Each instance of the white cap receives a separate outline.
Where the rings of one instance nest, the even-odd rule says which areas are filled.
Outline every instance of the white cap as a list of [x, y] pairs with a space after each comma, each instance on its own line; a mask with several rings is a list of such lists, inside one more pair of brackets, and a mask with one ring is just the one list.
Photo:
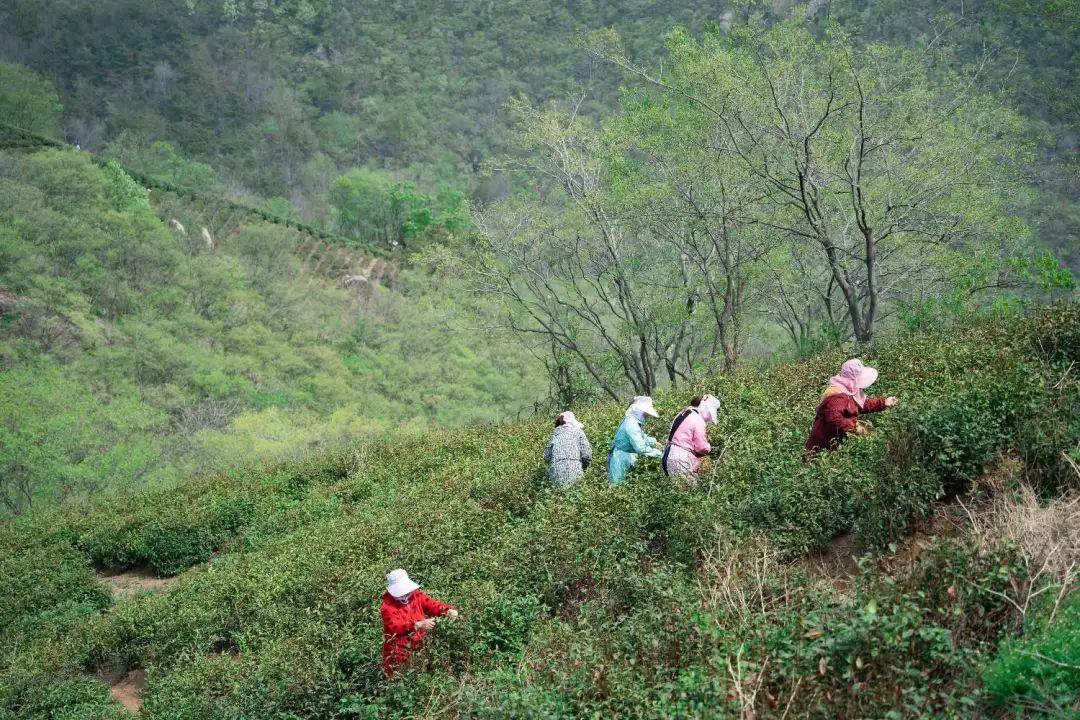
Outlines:
[[635, 411], [653, 417], [659, 417], [654, 407], [652, 398], [649, 396], [635, 396], [627, 411]]
[[400, 598], [420, 588], [420, 586], [411, 580], [405, 570], [400, 568], [392, 571], [387, 575], [387, 590], [393, 597]]

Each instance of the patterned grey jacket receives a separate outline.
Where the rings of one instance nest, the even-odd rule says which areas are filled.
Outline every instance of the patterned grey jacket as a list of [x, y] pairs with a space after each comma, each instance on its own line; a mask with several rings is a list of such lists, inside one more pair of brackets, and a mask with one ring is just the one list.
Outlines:
[[544, 451], [544, 459], [548, 467], [547, 476], [556, 488], [567, 488], [577, 483], [592, 460], [592, 449], [588, 439], [582, 429], [569, 425], [563, 425], [556, 428]]

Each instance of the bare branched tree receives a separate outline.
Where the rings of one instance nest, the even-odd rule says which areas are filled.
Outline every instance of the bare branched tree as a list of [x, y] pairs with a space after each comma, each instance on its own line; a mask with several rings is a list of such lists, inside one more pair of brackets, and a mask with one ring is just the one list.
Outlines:
[[1018, 116], [974, 91], [976, 75], [932, 81], [933, 48], [913, 51], [872, 46], [856, 51], [851, 40], [833, 28], [820, 40], [797, 18], [766, 29], [750, 27], [729, 38], [708, 37], [701, 44], [684, 36], [673, 41], [674, 65], [665, 76], [634, 64], [610, 36], [600, 36], [592, 50], [671, 97], [695, 106], [711, 120], [716, 152], [751, 176], [768, 199], [754, 220], [792, 240], [815, 246], [843, 303], [856, 340], [869, 342], [890, 301], [904, 297], [917, 287], [953, 291], [964, 274], [985, 278], [1001, 268], [1004, 242], [1024, 236], [1024, 228], [1004, 210], [1013, 180], [1005, 161], [1017, 145], [1007, 141], [1019, 128]]
[[644, 394], [655, 389], [663, 372], [672, 383], [689, 370], [696, 293], [680, 265], [664, 261], [665, 249], [639, 220], [623, 218], [609, 183], [608, 151], [597, 135], [574, 112], [540, 111], [520, 105], [522, 136], [530, 142], [530, 160], [521, 166], [558, 194], [542, 204], [517, 198], [478, 214], [477, 255], [463, 265], [480, 291], [496, 294], [506, 303], [508, 322], [516, 331], [546, 337], [554, 347], [575, 358], [603, 391], [614, 398], [622, 397], [624, 385]]
[[21, 463], [17, 463], [13, 466], [9, 466], [4, 474], [0, 476], [0, 502], [12, 515], [18, 515], [29, 510], [33, 504], [35, 493], [35, 484], [34, 475], [30, 468]]
[[760, 296], [761, 261], [778, 242], [779, 236], [754, 221], [766, 196], [743, 170], [715, 147], [712, 123], [697, 106], [672, 99], [666, 104], [645, 103], [628, 107], [613, 133], [624, 148], [623, 183], [632, 188], [625, 213], [635, 215], [659, 241], [676, 253], [688, 287], [695, 287], [710, 312], [714, 324], [716, 349], [723, 354], [725, 368], [733, 368], [743, 352], [746, 337], [745, 316], [748, 306]]

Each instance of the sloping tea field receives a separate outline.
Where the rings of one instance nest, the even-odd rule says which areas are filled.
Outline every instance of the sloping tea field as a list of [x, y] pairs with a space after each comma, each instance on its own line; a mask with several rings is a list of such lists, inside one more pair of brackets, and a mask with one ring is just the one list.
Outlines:
[[[76, 507], [30, 515], [0, 526], [0, 719], [125, 718], [105, 679], [141, 669], [148, 677], [139, 717], [165, 719], [695, 717], [1071, 717], [1080, 688], [1080, 595], [1070, 593], [1078, 548], [1067, 519], [1076, 518], [1080, 427], [1080, 309], [1071, 306], [878, 345], [862, 357], [882, 371], [876, 391], [901, 397], [900, 407], [875, 416], [873, 433], [813, 462], [803, 462], [802, 445], [824, 382], [845, 357], [835, 352], [794, 364], [752, 365], [657, 399], [667, 419], [695, 392], [709, 390], [725, 403], [711, 440], [722, 449], [703, 490], [673, 488], [653, 464], [641, 463], [624, 487], [608, 488], [598, 462], [579, 489], [561, 496], [544, 488], [541, 459], [550, 421], [435, 432], [402, 444], [364, 445], [295, 462], [194, 479], [177, 487], [110, 495]], [[399, 566], [462, 613], [458, 623], [437, 626], [412, 669], [389, 682], [381, 679], [379, 600], [386, 571]], [[858, 547], [878, 549], [843, 583], [799, 560], [847, 532]], [[178, 579], [157, 591], [112, 598], [101, 574], [127, 568]], [[578, 413], [601, 458], [623, 408], [604, 404]], [[912, 525], [949, 506], [972, 527], [930, 533], [919, 545], [905, 539]], [[1023, 497], [1031, 523], [1008, 522]]]

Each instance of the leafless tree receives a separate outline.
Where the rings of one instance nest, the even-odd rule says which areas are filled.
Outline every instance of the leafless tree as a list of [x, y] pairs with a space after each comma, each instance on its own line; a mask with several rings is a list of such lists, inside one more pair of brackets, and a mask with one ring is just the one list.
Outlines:
[[694, 346], [692, 327], [697, 297], [682, 268], [663, 259], [664, 249], [641, 222], [621, 216], [604, 183], [608, 169], [598, 136], [574, 112], [538, 111], [522, 106], [523, 135], [532, 141], [532, 159], [520, 168], [533, 173], [544, 186], [557, 193], [545, 205], [519, 199], [505, 202], [478, 214], [477, 255], [465, 263], [478, 291], [496, 294], [506, 303], [509, 326], [517, 331], [542, 337], [575, 360], [608, 396], [621, 398], [624, 384], [643, 394], [656, 389], [661, 373], [674, 383], [690, 369], [688, 350]]
[[18, 463], [8, 467], [7, 471], [0, 477], [0, 502], [11, 514], [16, 515], [24, 513], [32, 507], [35, 494], [34, 476], [30, 468]]
[[1012, 177], [1000, 160], [1011, 151], [1006, 139], [1018, 127], [1015, 114], [974, 92], [974, 77], [944, 77], [940, 82], [929, 80], [934, 48], [913, 51], [872, 47], [856, 50], [849, 39], [834, 31], [818, 40], [797, 20], [750, 32], [738, 44], [699, 44], [685, 37], [677, 50], [677, 68], [665, 76], [632, 63], [610, 37], [600, 37], [592, 50], [676, 100], [694, 106], [710, 119], [717, 152], [752, 176], [769, 201], [755, 221], [785, 237], [816, 246], [859, 342], [870, 341], [888, 302], [918, 288], [936, 287], [948, 292], [959, 267], [993, 266], [1009, 233], [1023, 234], [1003, 209]]
[[745, 317], [748, 306], [760, 298], [762, 286], [758, 281], [763, 268], [760, 262], [778, 242], [779, 234], [768, 230], [755, 223], [756, 205], [765, 198], [749, 178], [710, 145], [707, 127], [705, 136], [696, 136], [689, 123], [684, 123], [676, 141], [648, 142], [648, 130], [637, 128], [647, 142], [632, 143], [630, 149], [642, 158], [635, 180], [650, 189], [637, 211], [643, 222], [658, 239], [676, 252], [687, 286], [703, 299], [715, 326], [715, 344], [722, 353], [725, 367], [731, 369], [740, 358], [746, 342]]

